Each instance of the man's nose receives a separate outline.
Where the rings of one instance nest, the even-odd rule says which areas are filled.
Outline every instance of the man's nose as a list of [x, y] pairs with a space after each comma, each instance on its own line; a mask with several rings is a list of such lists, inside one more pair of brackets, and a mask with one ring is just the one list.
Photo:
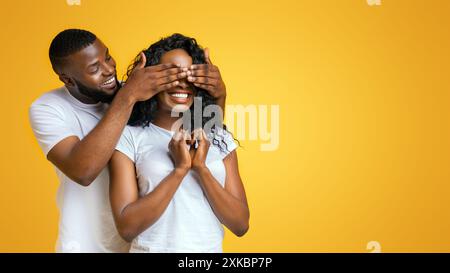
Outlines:
[[112, 75], [113, 73], [114, 75], [115, 70], [115, 66], [111, 65], [105, 63], [104, 66], [104, 74], [108, 76]]

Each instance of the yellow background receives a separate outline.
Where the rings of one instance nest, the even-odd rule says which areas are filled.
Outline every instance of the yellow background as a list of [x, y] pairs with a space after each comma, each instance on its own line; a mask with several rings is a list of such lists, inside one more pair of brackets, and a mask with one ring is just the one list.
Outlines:
[[383, 252], [450, 251], [450, 94], [450, 0], [382, 0], [382, 6], [369, 6], [365, 0], [183, 1], [81, 0], [81, 6], [68, 6], [65, 0], [32, 0], [2, 1], [0, 15], [1, 34], [0, 53], [2, 82], [0, 104], [1, 131], [0, 192], [0, 251], [52, 252], [57, 232], [58, 215], [55, 198], [58, 182], [52, 166], [44, 157], [30, 129], [27, 110], [32, 101], [43, 93], [61, 85], [51, 69], [47, 54], [50, 41], [62, 29], [74, 27], [89, 29], [98, 35], [109, 47], [118, 64], [119, 77], [138, 52], [161, 37], [177, 32], [196, 37], [200, 44], [210, 48], [213, 62], [219, 66], [227, 86], [229, 104], [280, 104], [280, 146], [276, 152], [260, 152], [260, 141], [244, 141], [239, 153], [241, 170], [251, 207], [251, 229], [242, 239], [227, 232], [223, 248], [229, 252], [367, 252], [366, 245], [369, 241], [379, 241]]

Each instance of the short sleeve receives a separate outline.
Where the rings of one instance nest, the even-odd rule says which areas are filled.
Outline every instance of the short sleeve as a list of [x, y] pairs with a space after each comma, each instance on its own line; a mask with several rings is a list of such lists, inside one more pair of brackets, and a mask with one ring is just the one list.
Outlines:
[[226, 130], [219, 128], [214, 136], [213, 142], [219, 143], [220, 156], [222, 160], [224, 158], [238, 147], [236, 143], [232, 134]]
[[135, 150], [136, 145], [131, 128], [127, 125], [124, 129], [122, 134], [116, 147], [116, 150], [119, 151], [124, 154], [128, 157], [134, 162], [136, 161], [136, 148]]
[[70, 125], [63, 110], [59, 107], [54, 105], [35, 103], [29, 107], [29, 119], [34, 134], [41, 148], [46, 156], [52, 148], [62, 140], [70, 136], [76, 136], [76, 134], [70, 126]]

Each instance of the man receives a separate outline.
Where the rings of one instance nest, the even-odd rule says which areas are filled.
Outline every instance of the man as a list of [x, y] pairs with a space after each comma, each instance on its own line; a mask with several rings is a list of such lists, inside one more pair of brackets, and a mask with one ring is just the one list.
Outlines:
[[194, 84], [215, 83], [209, 89], [220, 105], [224, 106], [225, 96], [225, 87], [221, 78], [213, 81], [208, 78], [208, 67], [195, 71], [172, 64], [162, 64], [144, 68], [146, 62], [145, 55], [141, 54], [141, 62], [127, 80], [127, 84], [122, 87], [117, 79], [115, 62], [106, 46], [92, 32], [76, 29], [68, 29], [58, 34], [50, 44], [49, 55], [52, 67], [65, 86], [44, 94], [33, 103], [29, 109], [30, 121], [34, 133], [48, 160], [55, 166], [60, 183], [57, 201], [60, 212], [59, 231], [56, 252], [126, 252], [129, 246], [121, 240], [115, 228], [108, 198], [109, 182], [107, 164], [136, 102], [147, 100], [159, 92], [178, 85], [180, 79], [187, 78]]

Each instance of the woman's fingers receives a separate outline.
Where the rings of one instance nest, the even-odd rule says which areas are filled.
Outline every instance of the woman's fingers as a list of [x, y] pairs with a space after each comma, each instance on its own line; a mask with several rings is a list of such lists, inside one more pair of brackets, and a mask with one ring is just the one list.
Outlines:
[[206, 132], [201, 128], [200, 128], [195, 132], [195, 136], [198, 142], [198, 146], [197, 149], [209, 148], [209, 141], [207, 137]]
[[182, 130], [182, 140], [184, 140], [179, 143], [182, 145], [183, 145], [187, 148], [186, 144], [189, 144], [191, 140], [191, 137], [189, 133], [183, 129]]

